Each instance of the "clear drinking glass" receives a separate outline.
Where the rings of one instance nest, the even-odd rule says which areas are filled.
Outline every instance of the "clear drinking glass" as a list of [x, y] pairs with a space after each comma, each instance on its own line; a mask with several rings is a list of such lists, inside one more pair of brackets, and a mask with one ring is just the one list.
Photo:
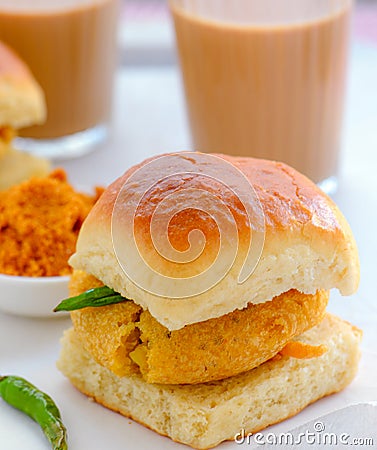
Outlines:
[[220, 152], [243, 156], [250, 156], [283, 161], [294, 167], [330, 191], [335, 188], [340, 146], [349, 35], [349, 22], [352, 4], [350, 0], [169, 0], [174, 21], [194, 150], [206, 152]]
[[17, 147], [48, 157], [67, 158], [88, 152], [107, 137], [111, 108], [114, 69], [116, 61], [116, 26], [118, 11], [118, 0], [16, 0], [0, 0], [0, 38], [17, 52], [28, 65], [44, 91], [47, 105], [47, 119], [44, 124], [20, 130], [20, 137], [16, 141]]

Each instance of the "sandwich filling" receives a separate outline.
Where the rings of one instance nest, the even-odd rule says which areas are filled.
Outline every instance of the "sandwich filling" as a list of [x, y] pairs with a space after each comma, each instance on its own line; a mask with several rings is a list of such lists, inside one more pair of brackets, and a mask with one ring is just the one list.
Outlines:
[[[318, 291], [312, 295], [290, 290], [265, 303], [255, 305], [250, 303], [247, 308], [229, 313], [220, 317], [189, 325], [178, 330], [170, 331], [162, 325], [149, 313], [131, 300], [113, 305], [98, 307], [90, 307], [71, 312], [74, 328], [85, 349], [89, 352], [96, 362], [120, 377], [138, 373], [149, 383], [172, 384], [194, 384], [224, 379], [252, 369], [282, 352], [297, 357], [303, 358], [319, 356], [327, 349], [323, 347], [313, 348], [292, 341], [297, 336], [321, 322], [324, 316], [330, 292], [324, 290]], [[71, 295], [77, 295], [89, 289], [104, 285], [98, 279], [82, 271], [75, 271], [71, 280], [70, 290]]]

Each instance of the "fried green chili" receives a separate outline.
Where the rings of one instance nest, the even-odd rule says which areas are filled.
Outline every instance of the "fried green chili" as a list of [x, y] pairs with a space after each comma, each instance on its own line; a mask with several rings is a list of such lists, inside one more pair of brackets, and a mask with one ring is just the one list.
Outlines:
[[87, 307], [98, 307], [123, 302], [128, 300], [110, 288], [106, 286], [101, 286], [103, 287], [94, 288], [76, 296], [62, 300], [61, 303], [54, 308], [54, 312], [63, 311], [70, 311], [80, 309]]
[[5, 402], [18, 409], [26, 414], [41, 426], [42, 430], [52, 446], [53, 450], [67, 450], [66, 431], [65, 427], [62, 422], [61, 416], [59, 410], [51, 397], [38, 389], [26, 380], [19, 376], [0, 376], [0, 396]]

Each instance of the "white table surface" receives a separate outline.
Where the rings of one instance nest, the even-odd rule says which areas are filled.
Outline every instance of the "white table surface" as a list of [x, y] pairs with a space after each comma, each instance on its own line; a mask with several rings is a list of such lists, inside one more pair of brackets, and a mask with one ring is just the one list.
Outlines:
[[[377, 400], [377, 301], [376, 297], [377, 269], [376, 259], [377, 249], [377, 83], [377, 49], [363, 44], [355, 44], [352, 55], [343, 154], [339, 189], [334, 198], [350, 222], [358, 243], [361, 262], [361, 281], [359, 291], [351, 298], [343, 298], [336, 292], [332, 293], [329, 309], [354, 323], [364, 330], [363, 353], [358, 376], [351, 386], [341, 393], [324, 399], [309, 407], [296, 417], [270, 428], [268, 431], [284, 431], [335, 409], [355, 402]], [[154, 450], [186, 448], [154, 433], [135, 423], [88, 400], [74, 389], [54, 366], [59, 352], [59, 339], [63, 330], [70, 325], [69, 319], [28, 319], [0, 313], [0, 373], [24, 376], [50, 394], [57, 401], [69, 431], [70, 450], [129, 450], [133, 449]], [[123, 68], [117, 75], [112, 139], [104, 147], [85, 157], [60, 163], [67, 171], [72, 182], [82, 185], [108, 184], [131, 165], [151, 155], [169, 151], [191, 150], [184, 110], [184, 104], [178, 72], [174, 66]], [[21, 414], [0, 402], [0, 450], [47, 450], [49, 446], [39, 428]], [[224, 443], [220, 448], [233, 449], [241, 447], [233, 443]]]

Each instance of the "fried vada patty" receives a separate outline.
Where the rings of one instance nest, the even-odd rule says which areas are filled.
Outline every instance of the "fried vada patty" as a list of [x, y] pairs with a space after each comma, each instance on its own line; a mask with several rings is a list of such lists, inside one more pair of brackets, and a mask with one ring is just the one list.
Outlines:
[[[313, 295], [302, 294], [296, 290], [290, 290], [263, 304], [251, 304], [243, 310], [236, 310], [220, 317], [189, 325], [178, 330], [170, 331], [139, 306], [130, 300], [114, 305], [78, 310], [71, 313], [74, 328], [85, 348], [97, 362], [120, 377], [139, 372], [146, 382], [166, 384], [194, 384], [227, 378], [249, 370], [272, 358], [293, 338], [316, 325], [323, 319], [330, 292], [322, 290]], [[77, 295], [89, 289], [103, 285], [100, 281], [82, 271], [75, 271], [72, 277], [70, 287], [71, 295]]]

